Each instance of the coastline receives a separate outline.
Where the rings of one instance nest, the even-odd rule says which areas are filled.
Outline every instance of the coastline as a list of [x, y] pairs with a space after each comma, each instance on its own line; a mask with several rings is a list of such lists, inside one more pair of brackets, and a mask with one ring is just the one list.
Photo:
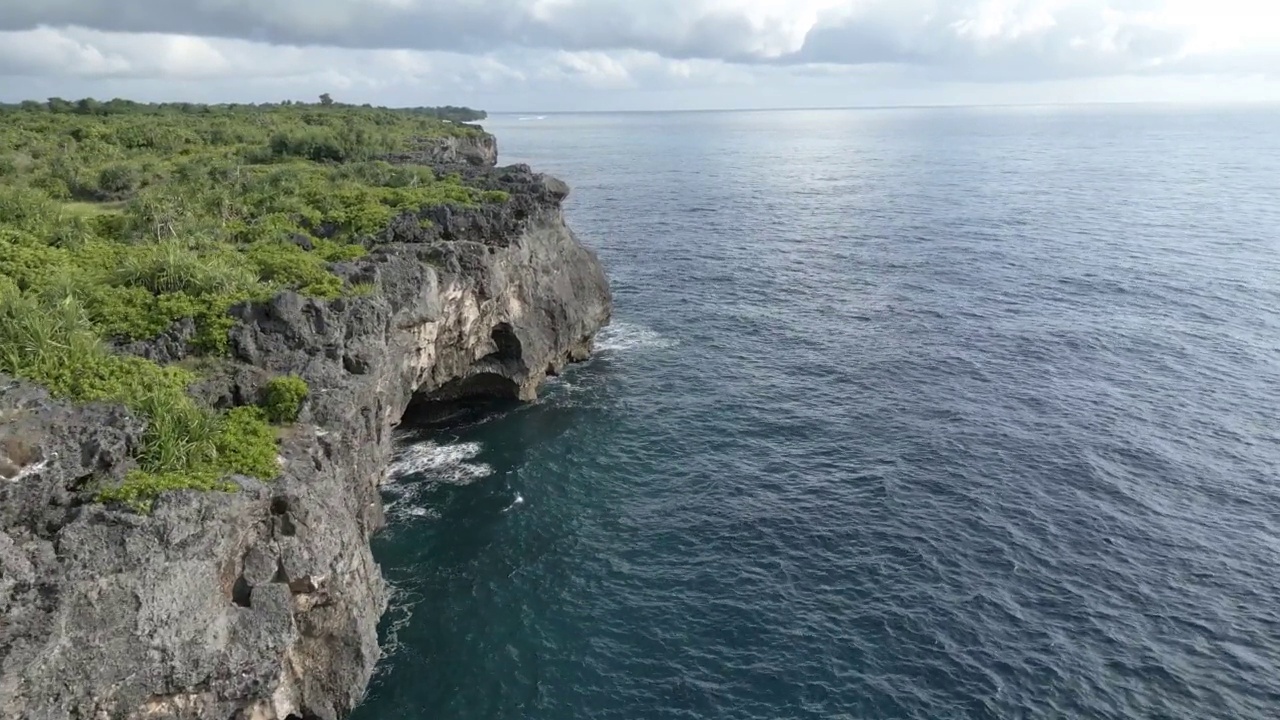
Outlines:
[[[368, 542], [384, 523], [378, 488], [390, 458], [390, 432], [410, 405], [491, 396], [531, 399], [547, 376], [589, 356], [595, 332], [609, 321], [612, 306], [607, 281], [594, 253], [579, 244], [560, 212], [569, 187], [526, 166], [496, 167], [496, 142], [486, 133], [471, 140], [450, 138], [400, 161], [438, 164], [478, 188], [509, 193], [508, 203], [469, 209], [442, 206], [395, 218], [366, 257], [332, 266], [345, 281], [375, 288], [368, 295], [325, 300], [288, 292], [233, 308], [229, 355], [193, 392], [215, 408], [259, 396], [268, 378], [288, 373], [303, 378], [311, 390], [296, 423], [280, 434], [281, 477], [271, 482], [236, 476], [237, 493], [180, 491], [159, 496], [150, 515], [85, 500], [86, 478], [124, 474], [145, 425], [122, 407], [59, 401], [29, 382], [3, 378], [0, 394], [6, 436], [23, 438], [39, 451], [5, 482], [0, 522], [0, 597], [9, 597], [0, 678], [0, 715], [17, 718], [123, 717], [282, 720], [293, 717], [338, 720], [359, 703], [379, 656], [376, 627], [386, 605], [386, 588]], [[186, 361], [183, 343], [162, 338], [130, 346], [135, 352], [170, 362]]]

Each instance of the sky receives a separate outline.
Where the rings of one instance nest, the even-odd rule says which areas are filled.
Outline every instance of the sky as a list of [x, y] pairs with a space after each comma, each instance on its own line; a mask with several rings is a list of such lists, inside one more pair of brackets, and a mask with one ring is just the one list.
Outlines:
[[326, 91], [339, 101], [400, 106], [455, 104], [509, 112], [1112, 102], [1280, 102], [1280, 0], [0, 0], [0, 100], [95, 97], [206, 102], [313, 100]]

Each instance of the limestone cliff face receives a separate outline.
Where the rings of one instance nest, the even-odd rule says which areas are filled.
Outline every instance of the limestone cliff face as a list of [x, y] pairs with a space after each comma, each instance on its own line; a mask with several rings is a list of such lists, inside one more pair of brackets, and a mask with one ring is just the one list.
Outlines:
[[[477, 211], [432, 210], [427, 219], [403, 217], [387, 229], [368, 258], [338, 269], [354, 280], [375, 284], [376, 293], [326, 302], [285, 294], [266, 304], [242, 307], [231, 336], [234, 359], [199, 388], [214, 405], [253, 400], [267, 377], [284, 371], [302, 374], [313, 390], [299, 421], [281, 442], [283, 477], [268, 484], [245, 478], [240, 493], [173, 493], [160, 499], [150, 517], [89, 503], [92, 480], [125, 473], [144, 426], [119, 407], [70, 407], [25, 384], [0, 377], [0, 671], [0, 717], [17, 719], [178, 718], [261, 720], [338, 720], [359, 702], [379, 655], [375, 626], [386, 605], [386, 589], [368, 543], [383, 522], [379, 490], [390, 453], [390, 432], [411, 402], [490, 394], [530, 399], [547, 375], [589, 355], [593, 335], [609, 319], [612, 300], [596, 256], [578, 243], [561, 218], [564, 184], [518, 167], [468, 170], [473, 182], [512, 193], [511, 202]], [[183, 350], [171, 338], [157, 354], [174, 360]]]

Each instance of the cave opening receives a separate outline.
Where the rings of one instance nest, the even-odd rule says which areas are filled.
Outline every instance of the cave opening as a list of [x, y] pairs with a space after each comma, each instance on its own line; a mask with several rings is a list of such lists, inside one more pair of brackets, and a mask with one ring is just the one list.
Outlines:
[[524, 354], [521, 342], [515, 333], [513, 326], [509, 323], [504, 322], [496, 325], [490, 334], [490, 338], [495, 347], [494, 351], [481, 360], [481, 363], [498, 363], [519, 362]]
[[438, 429], [475, 422], [490, 414], [501, 412], [519, 404], [518, 396], [519, 388], [515, 382], [505, 376], [488, 372], [481, 372], [447, 384], [432, 392], [415, 394], [404, 414], [401, 424], [404, 428]]
[[523, 347], [511, 324], [505, 322], [495, 325], [489, 336], [494, 349], [478, 361], [469, 375], [452, 381], [429, 392], [415, 393], [401, 421], [401, 427], [432, 430], [474, 422], [488, 415], [505, 410], [519, 403], [520, 386], [511, 378], [523, 376]]

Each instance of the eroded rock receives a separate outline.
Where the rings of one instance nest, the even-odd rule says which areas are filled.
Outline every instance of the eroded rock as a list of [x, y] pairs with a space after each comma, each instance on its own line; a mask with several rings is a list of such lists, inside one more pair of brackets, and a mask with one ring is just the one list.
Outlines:
[[[418, 230], [402, 233], [393, 224], [368, 258], [339, 269], [379, 288], [371, 296], [324, 301], [286, 293], [268, 302], [236, 308], [238, 323], [231, 333], [232, 362], [213, 368], [199, 390], [212, 405], [248, 402], [271, 374], [298, 373], [312, 389], [299, 421], [282, 440], [283, 476], [269, 484], [242, 477], [239, 493], [175, 492], [162, 497], [148, 517], [91, 502], [96, 479], [124, 477], [144, 425], [120, 407], [67, 405], [26, 384], [0, 377], [0, 717], [18, 720], [70, 720], [74, 718], [157, 718], [285, 720], [288, 716], [337, 720], [359, 702], [379, 656], [376, 627], [386, 604], [386, 589], [368, 542], [384, 521], [378, 486], [390, 456], [390, 433], [412, 401], [477, 393], [532, 398], [546, 376], [589, 354], [594, 334], [611, 316], [610, 294], [600, 265], [565, 226], [559, 206], [568, 188], [523, 166], [490, 170], [482, 147], [445, 149], [443, 159], [478, 152], [482, 160], [464, 171], [476, 182], [512, 193], [511, 202], [468, 212], [430, 210], [400, 223]], [[130, 348], [155, 357], [181, 356], [182, 329], [155, 348]]]

